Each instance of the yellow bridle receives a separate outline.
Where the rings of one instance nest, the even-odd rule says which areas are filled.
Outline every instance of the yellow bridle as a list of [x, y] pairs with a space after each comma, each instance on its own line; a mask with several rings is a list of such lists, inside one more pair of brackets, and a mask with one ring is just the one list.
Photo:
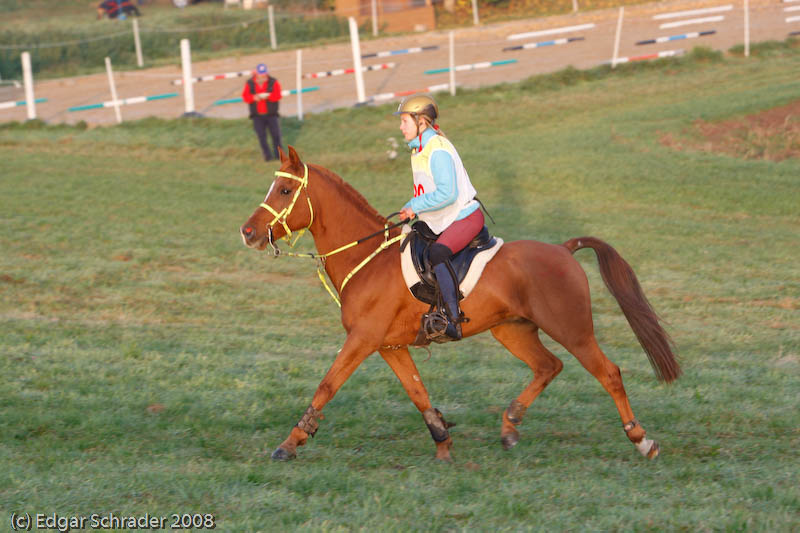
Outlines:
[[270, 244], [275, 250], [272, 239], [272, 227], [277, 221], [282, 225], [286, 233], [284, 237], [290, 247], [294, 247], [294, 245], [304, 233], [313, 224], [313, 209], [308, 194], [306, 194], [310, 215], [310, 221], [306, 227], [298, 231], [297, 237], [292, 241], [291, 237], [292, 232], [287, 223], [287, 219], [290, 215], [302, 189], [307, 191], [308, 179], [308, 167], [304, 163], [304, 177], [300, 178], [287, 172], [277, 171], [273, 174], [277, 177], [284, 177], [298, 181], [300, 184], [295, 193], [290, 204], [279, 212], [276, 211], [270, 206], [263, 201], [260, 206], [275, 216], [273, 220], [267, 224], [270, 240]]
[[[259, 205], [274, 216], [273, 220], [266, 225], [269, 237], [269, 242], [275, 256], [282, 255], [311, 258], [317, 260], [317, 274], [323, 285], [337, 305], [341, 308], [341, 302], [327, 282], [322, 272], [325, 260], [329, 257], [359, 244], [365, 239], [354, 241], [329, 252], [322, 254], [282, 252], [274, 245], [272, 237], [272, 228], [277, 221], [282, 225], [287, 235], [283, 237], [292, 249], [304, 232], [313, 224], [313, 210], [307, 190], [308, 182], [308, 167], [304, 163], [304, 174], [303, 178], [281, 171], [275, 171], [275, 177], [286, 177], [297, 181], [301, 184], [297, 189], [289, 205], [279, 212], [264, 202]], [[286, 221], [290, 215], [300, 194], [301, 189], [305, 190], [310, 214], [310, 220], [307, 226], [298, 231], [297, 237], [293, 240], [291, 238], [292, 232]], [[351, 271], [344, 279], [339, 289], [340, 295], [348, 281], [380, 252], [403, 238], [402, 234], [390, 239], [388, 223], [384, 224], [384, 240], [374, 251], [355, 267]]]

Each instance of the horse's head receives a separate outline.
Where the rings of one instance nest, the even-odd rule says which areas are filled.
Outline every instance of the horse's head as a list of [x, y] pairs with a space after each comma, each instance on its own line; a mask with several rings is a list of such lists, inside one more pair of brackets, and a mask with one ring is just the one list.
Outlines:
[[289, 146], [288, 156], [279, 146], [281, 166], [264, 200], [240, 229], [244, 244], [249, 247], [261, 250], [281, 238], [291, 239], [292, 232], [309, 228], [313, 221], [313, 212], [307, 190], [309, 169], [301, 160], [293, 147]]

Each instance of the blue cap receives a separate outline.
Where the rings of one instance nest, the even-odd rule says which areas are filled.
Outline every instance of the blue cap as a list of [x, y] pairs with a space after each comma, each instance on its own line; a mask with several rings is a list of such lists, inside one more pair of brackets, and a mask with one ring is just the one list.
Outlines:
[[256, 68], [256, 72], [259, 74], [267, 74], [268, 70], [266, 65], [262, 63], [258, 64]]

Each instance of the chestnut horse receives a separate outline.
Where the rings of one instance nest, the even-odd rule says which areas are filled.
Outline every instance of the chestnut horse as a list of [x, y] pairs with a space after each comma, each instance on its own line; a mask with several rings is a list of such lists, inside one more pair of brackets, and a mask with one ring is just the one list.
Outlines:
[[[395, 374], [427, 424], [436, 445], [436, 458], [450, 461], [451, 438], [444, 417], [432, 404], [408, 348], [416, 339], [421, 317], [429, 307], [409, 294], [401, 272], [399, 242], [380, 248], [387, 222], [355, 189], [324, 167], [304, 164], [291, 146], [287, 155], [281, 150], [281, 166], [264, 201], [240, 229], [245, 246], [261, 250], [298, 230], [309, 229], [320, 255], [326, 256], [322, 263], [341, 301], [341, 319], [347, 334], [344, 344], [318, 387], [305, 414], [271, 456], [276, 460], [294, 459], [297, 448], [316, 432], [324, 408], [357, 367], [377, 350]], [[645, 437], [645, 429], [637, 422], [624, 389], [619, 368], [603, 354], [594, 335], [588, 282], [585, 272], [571, 254], [582, 248], [594, 249], [605, 284], [616, 299], [661, 381], [671, 382], [682, 374], [669, 338], [644, 295], [632, 269], [610, 245], [594, 237], [581, 237], [556, 245], [527, 240], [505, 243], [484, 271], [472, 293], [462, 301], [462, 309], [469, 321], [462, 324], [464, 338], [489, 330], [501, 344], [530, 367], [534, 377], [502, 414], [501, 443], [508, 450], [520, 440], [517, 428], [530, 404], [559, 373], [564, 365], [541, 343], [539, 329], [567, 349], [601, 384], [611, 396], [619, 412], [626, 435], [644, 457], [655, 458], [659, 450], [657, 443]], [[400, 234], [396, 227], [387, 233], [392, 239]], [[374, 238], [358, 241], [373, 232]], [[364, 265], [363, 261], [371, 255], [375, 256]]]

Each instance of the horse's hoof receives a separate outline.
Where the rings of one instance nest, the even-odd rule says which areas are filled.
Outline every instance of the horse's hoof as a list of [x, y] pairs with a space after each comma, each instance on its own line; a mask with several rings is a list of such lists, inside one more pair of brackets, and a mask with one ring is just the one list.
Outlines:
[[277, 461], [287, 461], [296, 458], [296, 453], [292, 452], [289, 452], [284, 449], [279, 447], [271, 455], [271, 459]]
[[450, 464], [454, 462], [450, 454], [445, 455], [441, 456], [437, 454], [435, 457], [435, 461], [438, 463]]
[[657, 442], [653, 441], [652, 445], [648, 453], [647, 454], [647, 458], [653, 460], [657, 458], [659, 454], [659, 446]]
[[504, 450], [509, 450], [515, 446], [519, 441], [519, 434], [515, 432], [516, 433], [511, 433], [501, 436], [501, 442]]

